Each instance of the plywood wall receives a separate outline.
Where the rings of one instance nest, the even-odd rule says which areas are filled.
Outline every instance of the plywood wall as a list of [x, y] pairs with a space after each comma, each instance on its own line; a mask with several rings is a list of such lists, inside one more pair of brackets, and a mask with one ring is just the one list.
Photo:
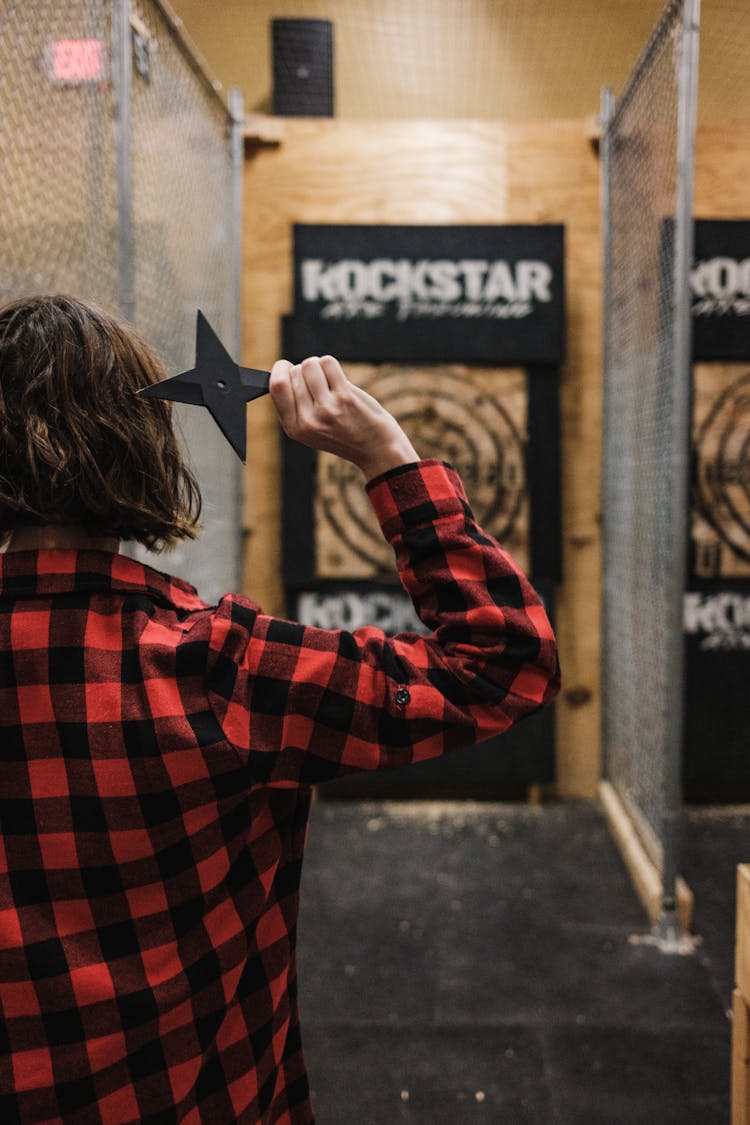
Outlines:
[[750, 218], [750, 121], [727, 121], [702, 125], [698, 128], [696, 157], [694, 211], [696, 218], [713, 219], [735, 219]]
[[[251, 0], [219, 0], [170, 0], [186, 27], [224, 86], [240, 85], [248, 110], [268, 112], [271, 103], [272, 79], [271, 22], [273, 18], [322, 18], [333, 23], [336, 116], [359, 120], [412, 119], [419, 117], [516, 121], [574, 117], [597, 112], [602, 84], [620, 91], [664, 7], [664, 0], [434, 0]], [[750, 33], [750, 10], [742, 0], [703, 0], [701, 15], [700, 84], [699, 113], [706, 120], [747, 114], [750, 92], [746, 77], [745, 47]]]
[[[280, 354], [280, 318], [292, 304], [292, 226], [293, 222], [443, 224], [552, 222], [566, 225], [569, 353], [561, 384], [563, 461], [564, 579], [558, 594], [558, 632], [566, 687], [557, 705], [559, 792], [564, 795], [592, 795], [599, 776], [599, 603], [600, 263], [598, 221], [598, 164], [583, 121], [522, 125], [476, 122], [407, 122], [363, 123], [312, 119], [266, 122], [266, 133], [278, 132], [277, 144], [248, 141], [246, 153], [244, 265], [244, 363], [269, 367]], [[266, 400], [252, 407], [245, 512], [245, 589], [272, 611], [281, 612], [279, 446], [271, 404]]]

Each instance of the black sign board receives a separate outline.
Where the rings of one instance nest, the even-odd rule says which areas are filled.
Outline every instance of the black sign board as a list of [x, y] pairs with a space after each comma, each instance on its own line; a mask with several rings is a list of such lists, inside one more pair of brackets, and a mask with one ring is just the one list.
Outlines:
[[688, 795], [704, 798], [712, 792], [718, 799], [741, 799], [739, 794], [750, 794], [750, 755], [748, 749], [750, 734], [750, 709], [748, 705], [748, 668], [750, 656], [750, 583], [742, 582], [717, 584], [708, 582], [694, 585], [684, 596], [684, 620], [686, 665], [684, 778]]
[[337, 355], [348, 360], [383, 361], [491, 362], [496, 364], [557, 365], [563, 360], [565, 345], [564, 274], [564, 227], [550, 225], [442, 226], [296, 225], [294, 229], [295, 291], [291, 333], [295, 354], [316, 354], [333, 339]]
[[699, 362], [693, 368], [693, 451], [691, 569], [693, 578], [684, 603], [685, 652], [684, 743], [683, 773], [686, 795], [693, 799], [738, 800], [750, 794], [750, 755], [746, 752], [750, 735], [750, 698], [747, 687], [750, 664], [750, 582], [741, 577], [747, 564], [747, 489], [743, 489], [743, 465], [746, 460], [747, 370], [735, 362], [750, 360], [750, 220], [696, 220], [693, 261], [690, 275], [693, 359]]
[[750, 359], [750, 221], [722, 221], [696, 220], [695, 225], [693, 266], [690, 277], [693, 330], [693, 357], [700, 360]]

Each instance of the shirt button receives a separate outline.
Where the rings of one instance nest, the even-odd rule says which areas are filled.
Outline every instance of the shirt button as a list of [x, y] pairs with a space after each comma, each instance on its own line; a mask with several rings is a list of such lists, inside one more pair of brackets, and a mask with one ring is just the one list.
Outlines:
[[408, 689], [404, 687], [400, 687], [395, 694], [395, 700], [398, 705], [404, 707], [410, 700], [410, 693]]

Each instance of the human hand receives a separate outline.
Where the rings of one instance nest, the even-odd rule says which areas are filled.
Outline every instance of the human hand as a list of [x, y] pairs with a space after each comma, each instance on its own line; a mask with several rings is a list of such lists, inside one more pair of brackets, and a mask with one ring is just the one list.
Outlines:
[[283, 429], [288, 436], [313, 448], [330, 452], [352, 462], [360, 468], [368, 480], [391, 468], [419, 460], [419, 456], [398, 422], [375, 398], [349, 380], [338, 361], [333, 356], [309, 357], [297, 366], [281, 359], [274, 364], [271, 374], [269, 390]]

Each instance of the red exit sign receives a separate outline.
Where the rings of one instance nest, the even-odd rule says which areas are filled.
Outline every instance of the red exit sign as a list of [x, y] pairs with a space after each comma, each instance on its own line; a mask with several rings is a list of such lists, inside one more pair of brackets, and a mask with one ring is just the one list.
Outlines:
[[60, 39], [52, 42], [50, 46], [50, 60], [52, 76], [55, 81], [62, 83], [80, 83], [100, 81], [104, 79], [104, 54], [102, 41], [96, 39]]

